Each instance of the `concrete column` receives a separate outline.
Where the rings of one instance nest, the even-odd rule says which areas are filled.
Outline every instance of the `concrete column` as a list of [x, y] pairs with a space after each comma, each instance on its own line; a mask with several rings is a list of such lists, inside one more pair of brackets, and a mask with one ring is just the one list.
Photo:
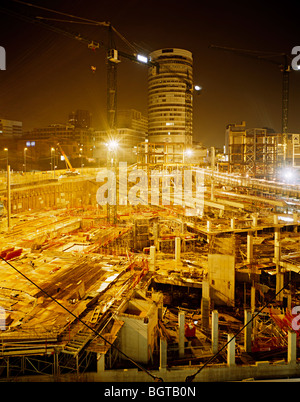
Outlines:
[[293, 214], [293, 220], [294, 224], [297, 224], [298, 222], [298, 215], [297, 211], [294, 211]]
[[257, 227], [258, 223], [258, 218], [257, 214], [253, 214], [252, 217], [252, 225], [255, 229]]
[[176, 262], [180, 262], [181, 245], [181, 239], [180, 237], [176, 237], [175, 240], [175, 260]]
[[59, 368], [59, 363], [58, 354], [56, 351], [53, 356], [53, 373], [54, 377], [58, 377], [60, 373]]
[[201, 309], [201, 314], [202, 318], [201, 323], [201, 328], [206, 334], [208, 331], [209, 325], [209, 321], [210, 301], [210, 288], [209, 283], [207, 280], [203, 280], [202, 284], [202, 288]]
[[165, 370], [167, 367], [167, 340], [164, 338], [160, 338], [160, 361], [159, 370]]
[[212, 353], [217, 353], [218, 351], [219, 332], [218, 323], [218, 311], [216, 310], [215, 309], [212, 313], [212, 335], [211, 333], [212, 339]]
[[97, 373], [103, 372], [105, 369], [105, 354], [97, 353]]
[[211, 179], [211, 201], [214, 201], [215, 200], [214, 191], [214, 185], [213, 176]]
[[227, 365], [230, 366], [234, 366], [235, 364], [235, 339], [233, 334], [228, 334], [228, 343], [230, 340], [230, 342], [227, 347]]
[[[280, 231], [280, 227], [275, 227], [274, 238], [274, 257], [276, 264], [276, 294], [283, 287], [284, 283], [284, 275], [285, 274], [281, 273], [281, 268], [279, 264], [281, 256], [281, 252], [280, 235], [281, 235]], [[277, 295], [276, 300], [278, 301], [282, 301], [283, 299], [283, 294], [282, 292]], [[278, 216], [274, 214], [274, 223], [277, 224], [278, 222]]]
[[298, 231], [298, 215], [297, 211], [294, 211], [293, 214], [294, 231], [294, 233], [297, 233]]
[[[244, 348], [247, 353], [251, 352], [251, 344], [252, 326], [252, 322], [250, 322], [244, 329]], [[252, 316], [250, 311], [246, 310], [244, 312], [244, 325], [245, 325], [251, 320]]]
[[274, 257], [277, 263], [280, 259], [281, 253], [280, 247], [280, 228], [275, 228], [274, 239]]
[[251, 312], [253, 313], [255, 310], [255, 302], [256, 290], [254, 286], [251, 286]]
[[251, 264], [253, 261], [253, 234], [250, 230], [247, 235], [247, 264]]
[[184, 351], [185, 333], [185, 315], [184, 311], [180, 311], [178, 314], [179, 333], [179, 357], [184, 357]]
[[207, 221], [207, 229], [208, 231], [211, 230], [211, 221]]
[[151, 271], [154, 271], [155, 270], [156, 258], [156, 247], [154, 246], [150, 246], [150, 260], [149, 267]]
[[154, 245], [159, 252], [159, 244], [158, 240], [159, 236], [159, 225], [158, 223], [154, 223], [153, 226], [154, 243]]
[[[283, 288], [284, 284], [284, 274], [282, 273], [281, 272], [279, 264], [277, 268], [276, 281], [276, 293], [277, 293]], [[281, 292], [277, 295], [276, 300], [279, 301], [283, 301], [283, 292]]]
[[235, 229], [235, 218], [231, 218], [231, 229]]
[[296, 332], [289, 331], [288, 334], [288, 363], [294, 364], [297, 360], [297, 336]]
[[10, 178], [11, 180], [10, 173], [10, 165], [8, 165], [7, 168], [7, 219], [8, 229], [10, 228], [11, 224], [11, 191]]

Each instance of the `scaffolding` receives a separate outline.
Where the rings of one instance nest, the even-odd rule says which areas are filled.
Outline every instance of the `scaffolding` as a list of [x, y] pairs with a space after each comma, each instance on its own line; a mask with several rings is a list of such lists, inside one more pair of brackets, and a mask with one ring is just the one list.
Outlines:
[[183, 143], [154, 143], [144, 142], [137, 145], [137, 164], [142, 167], [151, 165], [150, 166], [154, 167], [158, 165], [179, 164], [184, 163], [184, 153], [186, 145]]
[[235, 132], [233, 131], [229, 131], [228, 145], [228, 155], [229, 173], [239, 173], [248, 177], [265, 178], [274, 178], [276, 171], [278, 141], [277, 134], [269, 133], [266, 129], [258, 128], [255, 128], [246, 130], [246, 129]]

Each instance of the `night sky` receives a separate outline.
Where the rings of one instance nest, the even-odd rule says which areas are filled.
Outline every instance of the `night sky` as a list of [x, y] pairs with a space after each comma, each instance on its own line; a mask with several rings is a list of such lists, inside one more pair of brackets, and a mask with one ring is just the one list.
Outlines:
[[[245, 120], [248, 127], [270, 127], [278, 133], [281, 129], [281, 100], [282, 74], [277, 66], [270, 63], [211, 49], [212, 45], [291, 54], [291, 49], [300, 44], [297, 2], [236, 1], [152, 0], [70, 0], [64, 1], [32, 0], [31, 3], [82, 17], [99, 21], [109, 21], [129, 41], [147, 52], [166, 47], [177, 47], [191, 50], [194, 58], [194, 83], [203, 86], [202, 95], [194, 97], [194, 140], [202, 141], [205, 146], [223, 147], [226, 124], [237, 123]], [[6, 49], [7, 64], [6, 71], [0, 71], [0, 117], [23, 121], [24, 131], [54, 123], [66, 123], [70, 112], [79, 109], [88, 109], [92, 114], [93, 128], [102, 128], [106, 117], [106, 69], [104, 48], [93, 52], [86, 45], [36, 25], [20, 20], [0, 11], [0, 45]], [[118, 68], [118, 109], [134, 108], [147, 114], [147, 68], [123, 58]], [[300, 72], [293, 71], [290, 76], [289, 132], [300, 132]], [[56, 22], [57, 26], [97, 41], [107, 41], [107, 30], [102, 27]], [[68, 18], [6, 0], [1, 0], [1, 7], [16, 11], [26, 15], [59, 18]], [[116, 40], [118, 48], [129, 53], [130, 49], [121, 40]], [[96, 72], [92, 73], [91, 66], [96, 66]]]

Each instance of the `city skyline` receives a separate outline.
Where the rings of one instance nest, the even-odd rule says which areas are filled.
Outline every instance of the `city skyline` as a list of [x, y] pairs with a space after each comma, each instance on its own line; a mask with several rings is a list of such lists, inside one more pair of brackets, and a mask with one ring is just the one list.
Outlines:
[[[140, 1], [85, 2], [79, 1], [35, 1], [34, 4], [98, 21], [109, 21], [134, 46], [144, 49], [146, 53], [166, 47], [177, 47], [191, 51], [194, 59], [194, 83], [203, 86], [202, 94], [194, 99], [194, 140], [203, 142], [205, 146], [223, 146], [226, 124], [245, 122], [250, 127], [269, 127], [279, 132], [281, 128], [281, 97], [282, 75], [278, 67], [266, 62], [242, 57], [232, 53], [211, 49], [210, 45], [257, 50], [261, 51], [290, 53], [293, 47], [297, 45], [296, 14], [292, 3], [280, 8], [276, 3], [266, 2], [262, 5], [258, 2], [225, 4], [218, 1], [210, 5], [200, 1], [189, 1], [182, 7], [179, 2], [153, 1], [146, 4]], [[92, 51], [79, 42], [38, 26], [18, 19], [1, 12], [1, 45], [6, 49], [7, 63], [6, 71], [1, 71], [0, 89], [2, 96], [0, 109], [3, 118], [22, 121], [25, 131], [52, 123], [64, 123], [66, 114], [73, 110], [82, 109], [91, 111], [95, 128], [102, 126], [106, 119], [106, 76], [105, 53], [103, 49]], [[118, 71], [118, 109], [136, 109], [147, 115], [147, 67], [122, 58]], [[297, 115], [300, 101], [300, 76], [295, 72], [291, 72], [290, 80], [289, 132], [299, 132], [299, 120]], [[107, 33], [103, 27], [99, 27], [53, 22], [56, 26], [99, 41], [106, 41]], [[56, 17], [56, 15], [11, 1], [4, 1], [2, 6], [28, 15]], [[131, 51], [125, 44], [116, 39], [121, 50]]]

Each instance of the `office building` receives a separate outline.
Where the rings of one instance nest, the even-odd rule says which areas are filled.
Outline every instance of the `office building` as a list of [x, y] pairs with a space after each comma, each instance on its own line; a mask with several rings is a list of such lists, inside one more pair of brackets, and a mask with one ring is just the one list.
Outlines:
[[186, 50], [174, 48], [155, 50], [149, 55], [152, 62], [157, 64], [149, 68], [148, 79], [148, 128], [149, 142], [159, 143], [162, 142], [177, 142], [187, 144], [192, 144], [192, 121], [193, 99], [192, 95], [193, 79], [193, 62], [192, 53]]
[[5, 119], [0, 119], [0, 139], [7, 138], [19, 137], [22, 136], [22, 122], [18, 121], [11, 120]]
[[76, 112], [73, 112], [69, 114], [69, 124], [73, 125], [75, 128], [86, 129], [90, 128], [91, 126], [91, 115], [89, 111], [85, 110], [76, 110]]

